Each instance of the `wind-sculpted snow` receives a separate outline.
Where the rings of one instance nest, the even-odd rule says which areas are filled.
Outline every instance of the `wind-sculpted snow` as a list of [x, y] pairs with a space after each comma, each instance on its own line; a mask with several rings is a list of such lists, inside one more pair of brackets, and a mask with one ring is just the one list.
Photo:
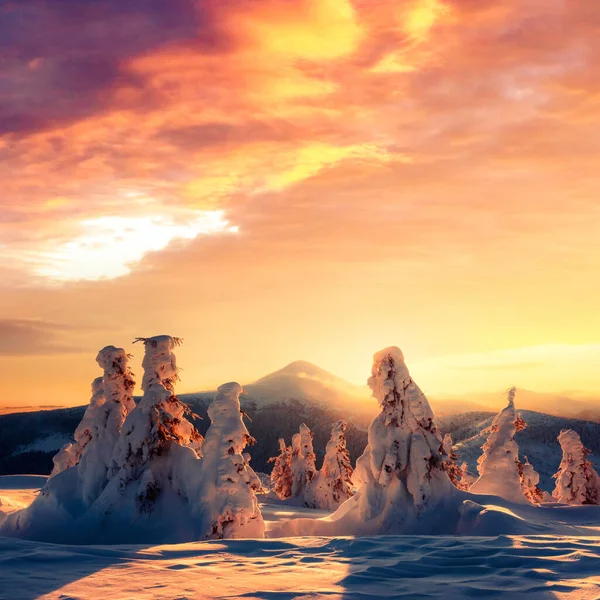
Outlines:
[[0, 582], [3, 596], [15, 600], [74, 598], [110, 598], [114, 600], [192, 598], [226, 599], [247, 597], [268, 600], [290, 600], [297, 598], [384, 599], [388, 598], [455, 599], [478, 597], [532, 600], [555, 598], [578, 599], [596, 598], [600, 592], [600, 547], [595, 539], [547, 536], [502, 536], [483, 538], [385, 536], [357, 538], [315, 538], [280, 540], [226, 540], [165, 546], [74, 546], [48, 545], [6, 538], [0, 541]]

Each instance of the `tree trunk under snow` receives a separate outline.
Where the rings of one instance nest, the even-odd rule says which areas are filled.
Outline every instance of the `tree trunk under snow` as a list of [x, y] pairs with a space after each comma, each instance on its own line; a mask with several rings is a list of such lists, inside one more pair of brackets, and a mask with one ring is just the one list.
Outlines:
[[523, 420], [517, 415], [514, 403], [516, 389], [512, 387], [509, 391], [508, 404], [494, 419], [489, 429], [489, 436], [482, 448], [484, 453], [478, 460], [478, 469], [480, 476], [470, 489], [472, 493], [497, 495], [513, 502], [522, 503], [527, 501], [521, 489], [521, 483], [518, 468], [518, 447], [514, 439], [515, 433], [526, 426]]
[[554, 476], [556, 480], [555, 488], [552, 495], [558, 502], [576, 505], [600, 504], [600, 477], [587, 457], [591, 451], [584, 447], [579, 435], [574, 430], [562, 430], [558, 438], [563, 454], [559, 470]]
[[204, 456], [201, 462], [200, 479], [197, 486], [199, 497], [196, 503], [195, 512], [200, 520], [200, 537], [207, 539], [264, 537], [264, 524], [255, 493], [261, 489], [260, 479], [249, 465], [248, 456], [243, 453], [245, 447], [254, 442], [244, 423], [240, 408], [239, 395], [244, 391], [238, 383], [232, 382], [219, 387], [215, 398], [208, 410], [211, 421], [204, 443]]

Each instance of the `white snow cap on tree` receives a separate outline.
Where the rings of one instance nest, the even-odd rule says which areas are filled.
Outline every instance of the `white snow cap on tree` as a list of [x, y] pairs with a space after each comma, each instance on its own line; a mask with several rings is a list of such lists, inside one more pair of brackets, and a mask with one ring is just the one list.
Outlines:
[[316, 457], [314, 452], [312, 443], [313, 435], [310, 429], [304, 423], [300, 425], [299, 432], [292, 437], [292, 445], [291, 468], [293, 478], [292, 487], [292, 497], [306, 497], [307, 491], [310, 484], [317, 471], [315, 463]]
[[142, 365], [144, 372], [142, 383], [142, 390], [147, 391], [154, 383], [161, 383], [164, 387], [170, 391], [174, 391], [174, 385], [178, 378], [178, 370], [176, 361], [176, 357], [173, 350], [183, 342], [180, 338], [164, 335], [160, 335], [149, 338], [136, 338], [135, 342], [143, 342], [145, 349], [145, 353]]
[[201, 477], [198, 488], [199, 494], [196, 511], [201, 521], [201, 538], [209, 539], [230, 538], [264, 538], [264, 524], [254, 492], [261, 490], [260, 480], [248, 463], [248, 457], [244, 455], [244, 448], [255, 441], [250, 435], [244, 423], [240, 405], [239, 396], [244, 390], [238, 383], [232, 382], [219, 386], [215, 399], [207, 411], [211, 421], [204, 443], [204, 456], [201, 462]]
[[444, 502], [456, 491], [443, 467], [442, 438], [433, 419], [433, 413], [425, 396], [412, 379], [406, 366], [402, 352], [395, 346], [376, 353], [373, 360], [372, 374], [368, 383], [381, 408], [381, 413], [372, 421], [368, 431], [368, 444], [362, 456], [358, 459], [354, 479], [360, 486], [356, 495], [341, 505], [331, 518], [339, 523], [339, 530], [352, 533], [387, 534], [411, 532], [426, 526], [427, 518], [420, 519], [422, 514]]
[[524, 456], [525, 461], [524, 463], [518, 462], [518, 470], [520, 478], [522, 491], [525, 497], [532, 503], [540, 503], [544, 501], [544, 492], [538, 486], [541, 477], [530, 463], [527, 456]]
[[330, 439], [327, 444], [323, 465], [320, 472], [311, 480], [308, 489], [308, 496], [306, 502], [310, 507], [331, 510], [336, 508], [342, 503], [353, 495], [352, 475], [353, 471], [348, 450], [347, 451], [345, 433], [347, 429], [346, 421], [340, 420], [333, 425]]
[[479, 479], [470, 487], [470, 492], [484, 494], [496, 495], [514, 502], [523, 503], [527, 501], [522, 492], [518, 468], [518, 447], [514, 439], [515, 433], [526, 427], [524, 421], [517, 415], [514, 402], [516, 388], [509, 389], [508, 398], [508, 404], [494, 419], [489, 429], [489, 436], [482, 448], [483, 453], [478, 460]]
[[270, 477], [271, 488], [276, 495], [281, 499], [288, 499], [292, 494], [293, 474], [291, 468], [291, 461], [292, 449], [287, 447], [284, 438], [278, 439], [279, 447], [279, 455], [275, 457], [270, 458], [268, 462], [273, 462], [274, 464]]
[[555, 488], [552, 495], [558, 502], [577, 505], [592, 504], [600, 504], [600, 478], [587, 457], [590, 452], [583, 444], [578, 433], [572, 430], [562, 430], [558, 438], [563, 454], [559, 470], [554, 476], [556, 480]]

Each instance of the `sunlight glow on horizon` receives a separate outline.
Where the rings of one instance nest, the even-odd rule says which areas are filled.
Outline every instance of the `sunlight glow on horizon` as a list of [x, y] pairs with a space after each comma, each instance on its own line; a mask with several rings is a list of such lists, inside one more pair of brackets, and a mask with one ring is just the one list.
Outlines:
[[43, 250], [30, 258], [33, 263], [40, 263], [33, 269], [36, 274], [51, 280], [61, 282], [85, 280], [113, 279], [129, 274], [133, 265], [143, 259], [146, 254], [165, 249], [173, 240], [192, 240], [201, 235], [211, 235], [221, 233], [238, 233], [238, 227], [231, 225], [224, 217], [224, 210], [204, 211], [190, 209], [174, 211], [169, 215], [152, 215], [125, 217], [121, 216], [105, 216], [83, 220], [80, 224], [80, 233], [70, 240], [61, 243], [51, 250]]

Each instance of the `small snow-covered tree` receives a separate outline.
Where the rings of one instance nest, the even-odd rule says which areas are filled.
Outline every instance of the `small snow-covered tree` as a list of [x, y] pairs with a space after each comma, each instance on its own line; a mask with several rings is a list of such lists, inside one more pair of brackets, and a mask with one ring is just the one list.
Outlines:
[[524, 463], [517, 461], [517, 465], [523, 494], [530, 502], [539, 504], [545, 500], [543, 491], [538, 486], [540, 480], [540, 476], [531, 464], [526, 455]]
[[466, 462], [459, 466], [458, 462], [459, 456], [454, 449], [451, 435], [448, 432], [444, 437], [442, 443], [443, 467], [455, 487], [462, 490], [468, 490], [472, 482], [472, 477], [468, 473]]
[[558, 502], [576, 505], [600, 505], [600, 477], [587, 457], [590, 452], [583, 444], [579, 435], [574, 430], [562, 430], [558, 437], [563, 453], [559, 471], [553, 476], [556, 480], [555, 488], [552, 495]]
[[312, 443], [313, 435], [310, 429], [304, 423], [300, 425], [299, 432], [292, 437], [292, 445], [291, 468], [293, 478], [292, 485], [292, 497], [305, 497], [309, 485], [317, 471], [315, 463], [316, 457], [314, 452]]
[[74, 442], [68, 443], [62, 447], [60, 451], [53, 457], [53, 462], [54, 466], [50, 476], [52, 477], [68, 469], [77, 465], [85, 448], [93, 439], [95, 427], [99, 420], [98, 415], [100, 414], [102, 405], [107, 401], [104, 394], [103, 377], [97, 377], [92, 383], [92, 394], [89, 405], [86, 410], [82, 419], [75, 431], [74, 436]]
[[255, 493], [261, 489], [260, 479], [249, 465], [249, 457], [243, 452], [246, 446], [255, 442], [246, 428], [240, 407], [239, 396], [244, 390], [238, 383], [232, 382], [219, 387], [215, 398], [208, 410], [211, 423], [204, 442], [204, 456], [201, 462], [201, 478], [199, 486], [199, 500], [195, 510], [200, 518], [200, 537], [207, 539], [254, 537], [264, 537], [264, 524]]
[[287, 447], [284, 438], [278, 439], [280, 454], [269, 459], [269, 463], [274, 463], [270, 478], [272, 491], [281, 499], [288, 499], [292, 494], [293, 474], [291, 468], [291, 461], [292, 449]]
[[144, 371], [142, 384], [143, 396], [139, 403], [126, 419], [112, 457], [119, 471], [121, 486], [126, 486], [130, 481], [139, 480], [140, 484], [138, 495], [139, 504], [145, 512], [150, 511], [154, 500], [160, 492], [161, 484], [153, 475], [152, 470], [146, 473], [149, 462], [153, 459], [168, 454], [173, 445], [191, 447], [197, 452], [201, 447], [203, 439], [192, 423], [187, 418], [191, 413], [189, 407], [181, 402], [174, 393], [174, 383], [177, 378], [176, 360], [173, 350], [181, 342], [178, 338], [162, 335], [150, 338], [138, 338], [144, 340], [145, 354], [142, 364]]
[[347, 451], [345, 433], [347, 429], [346, 421], [338, 420], [333, 426], [330, 438], [327, 445], [322, 468], [309, 483], [305, 502], [309, 507], [333, 510], [354, 494], [352, 480], [353, 471], [348, 450]]
[[474, 493], [497, 495], [514, 502], [522, 503], [526, 500], [521, 490], [521, 484], [518, 469], [518, 446], [514, 439], [515, 433], [527, 427], [524, 421], [517, 415], [514, 402], [516, 388], [509, 389], [508, 398], [508, 404], [494, 419], [488, 430], [489, 436], [483, 447], [483, 453], [478, 460], [479, 477], [469, 490]]

